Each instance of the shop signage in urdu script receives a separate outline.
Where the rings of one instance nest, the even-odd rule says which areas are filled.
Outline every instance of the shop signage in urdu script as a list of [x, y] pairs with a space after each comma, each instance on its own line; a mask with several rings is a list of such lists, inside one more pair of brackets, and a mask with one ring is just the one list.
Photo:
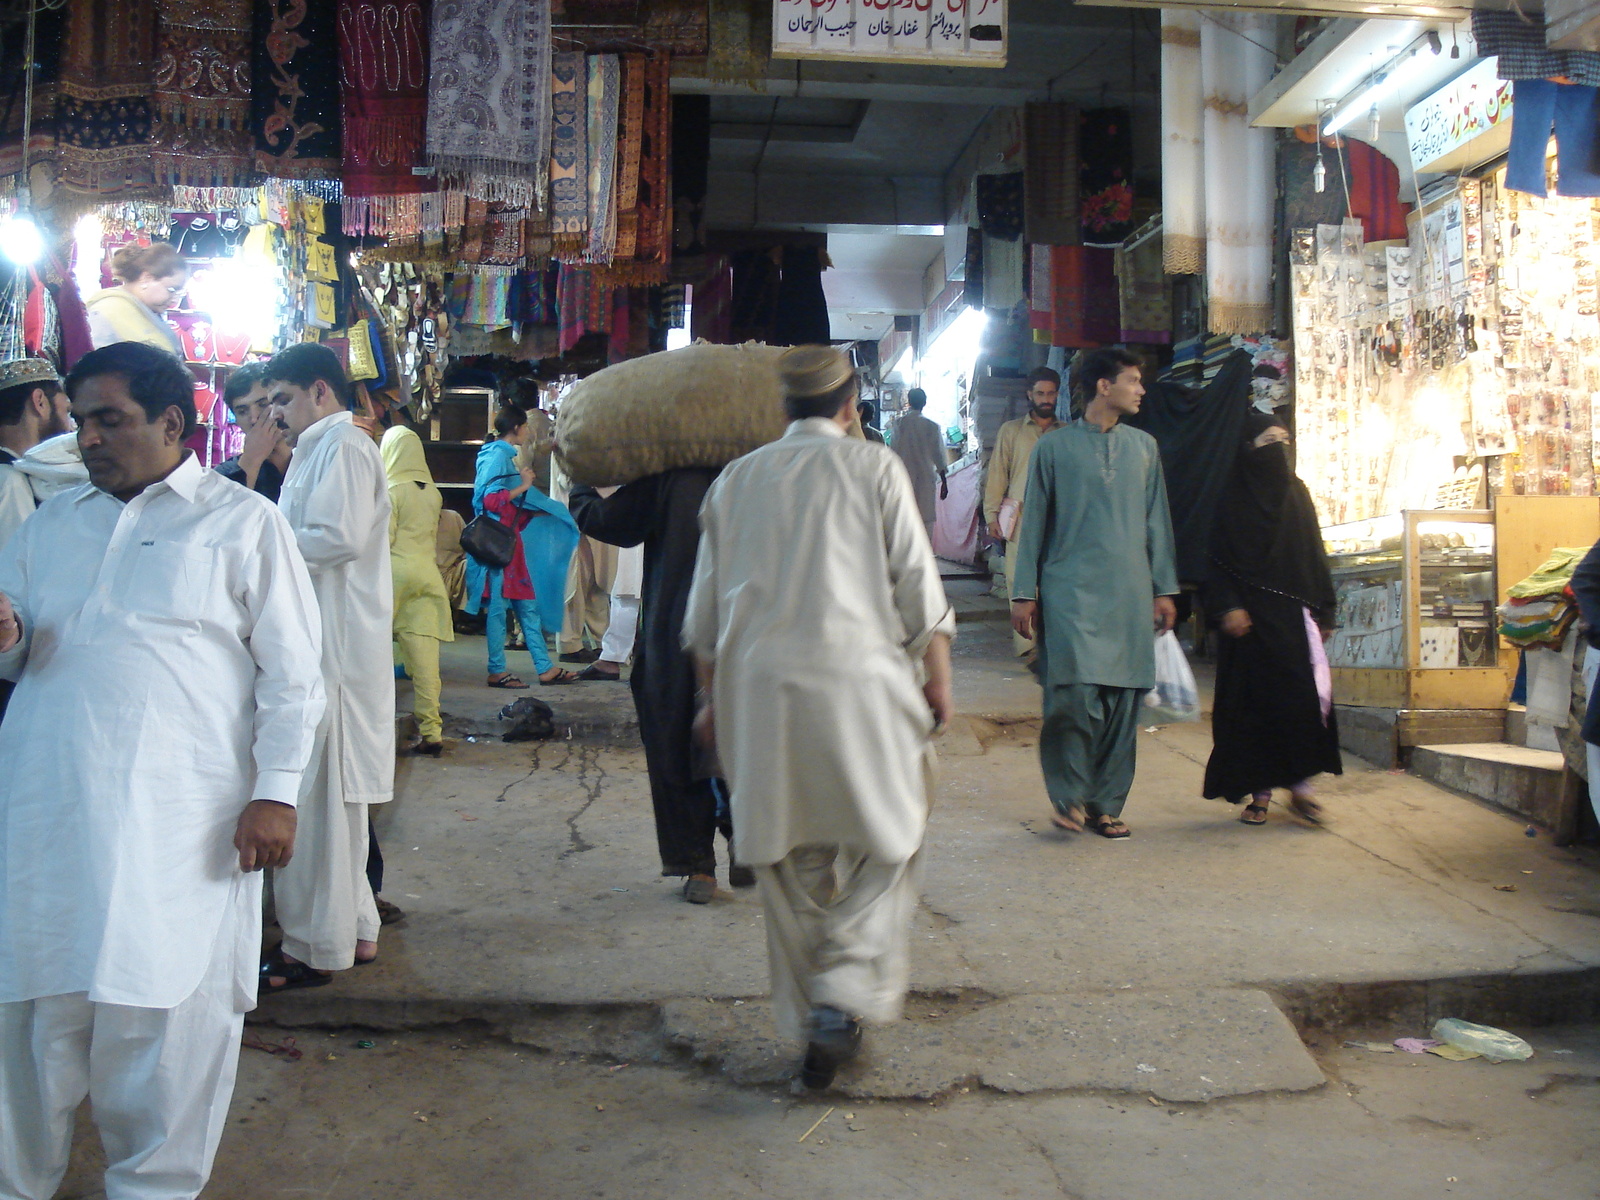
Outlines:
[[[1454, 151], [1493, 131], [1503, 131], [1508, 145], [1512, 106], [1512, 83], [1496, 77], [1497, 58], [1489, 58], [1479, 62], [1445, 86], [1409, 109], [1406, 114], [1405, 123], [1412, 161], [1416, 170], [1436, 170], [1471, 164], [1439, 162]], [[1494, 156], [1487, 150], [1481, 159]]]
[[934, 62], [946, 65], [1005, 67], [1007, 42], [1007, 0], [774, 0], [773, 57], [892, 62]]

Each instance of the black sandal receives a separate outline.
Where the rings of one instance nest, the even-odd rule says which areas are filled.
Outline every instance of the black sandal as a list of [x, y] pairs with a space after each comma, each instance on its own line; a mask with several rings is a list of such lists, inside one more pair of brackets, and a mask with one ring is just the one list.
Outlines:
[[[302, 962], [291, 962], [283, 957], [281, 949], [277, 949], [266, 957], [259, 968], [258, 995], [269, 995], [300, 989], [324, 986], [332, 982], [332, 974], [323, 973]], [[270, 981], [275, 978], [284, 980], [283, 984], [274, 984]]]
[[1103, 814], [1095, 814], [1089, 818], [1089, 827], [1096, 833], [1105, 838], [1113, 840], [1125, 839], [1131, 836], [1131, 830], [1118, 818]]
[[1246, 806], [1240, 818], [1242, 824], [1254, 826], [1259, 826], [1267, 824], [1267, 816], [1270, 802], [1266, 804], [1251, 804]]

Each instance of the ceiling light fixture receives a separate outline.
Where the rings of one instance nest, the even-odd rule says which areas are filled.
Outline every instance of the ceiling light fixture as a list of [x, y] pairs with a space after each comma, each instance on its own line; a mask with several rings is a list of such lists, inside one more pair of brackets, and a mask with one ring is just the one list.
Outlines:
[[[1420, 38], [1398, 56], [1373, 75], [1337, 108], [1321, 129], [1324, 136], [1332, 136], [1340, 131], [1361, 113], [1375, 111], [1378, 105], [1419, 74], [1439, 52], [1440, 46], [1438, 36], [1435, 32], [1431, 38]], [[1427, 46], [1429, 53], [1422, 53], [1422, 46]]]

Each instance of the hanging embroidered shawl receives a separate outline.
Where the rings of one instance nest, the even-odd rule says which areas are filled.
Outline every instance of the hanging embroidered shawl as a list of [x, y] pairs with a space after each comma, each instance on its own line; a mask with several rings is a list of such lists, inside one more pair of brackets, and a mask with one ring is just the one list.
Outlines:
[[236, 188], [248, 185], [256, 178], [250, 129], [252, 0], [161, 0], [156, 36], [154, 165], [158, 181], [171, 185]]
[[1074, 104], [1051, 102], [1026, 104], [1024, 119], [1025, 159], [1025, 212], [1026, 236], [1030, 243], [1049, 245], [1075, 245], [1081, 241], [1079, 187], [1078, 140], [1079, 112]]
[[268, 175], [284, 178], [336, 180], [339, 176], [340, 156], [337, 0], [255, 0], [251, 119], [255, 137], [257, 167]]
[[557, 252], [577, 252], [587, 245], [588, 216], [587, 97], [588, 87], [587, 60], [584, 54], [563, 52], [552, 55], [551, 77], [552, 83], [550, 182], [550, 208], [554, 246]]
[[740, 83], [753, 89], [763, 85], [771, 57], [772, 6], [765, 0], [709, 0], [709, 43], [706, 66], [707, 74], [712, 81]]
[[146, 0], [76, 0], [69, 7], [61, 64], [57, 121], [61, 183], [71, 190], [99, 195], [121, 192], [150, 193], [154, 186], [151, 152], [155, 7]]
[[1163, 266], [1168, 274], [1203, 274], [1205, 269], [1205, 189], [1202, 146], [1203, 96], [1200, 67], [1200, 14], [1193, 10], [1167, 9], [1161, 10], [1161, 79]]
[[610, 333], [615, 288], [596, 280], [590, 268], [562, 263], [559, 268], [557, 286], [559, 317], [559, 347], [562, 354], [572, 349], [586, 332]]
[[1097, 244], [1120, 243], [1134, 232], [1132, 173], [1133, 152], [1129, 109], [1114, 107], [1081, 112], [1078, 143], [1080, 203], [1083, 241]]
[[1119, 340], [1120, 327], [1117, 285], [1115, 280], [1113, 252], [1107, 248], [1081, 247], [1051, 247], [1054, 329], [1051, 345], [1073, 348], [1088, 348]]
[[1118, 248], [1115, 252], [1115, 267], [1119, 291], [1120, 323], [1120, 341], [1149, 344], [1170, 343], [1172, 320], [1170, 283], [1162, 268], [1161, 242], [1157, 236], [1151, 236], [1131, 249]]
[[670, 93], [670, 59], [663, 53], [643, 63], [643, 118], [640, 142], [640, 163], [636, 210], [634, 249], [631, 259], [623, 260], [620, 251], [612, 265], [599, 273], [611, 282], [623, 286], [651, 286], [666, 282], [671, 255], [673, 231], [672, 202], [672, 164], [673, 102]]
[[483, 177], [474, 189], [481, 196], [527, 207], [543, 206], [551, 101], [550, 0], [434, 0], [426, 148], [429, 161], [444, 173]]
[[1272, 45], [1272, 18], [1262, 14], [1207, 12], [1201, 28], [1201, 77], [1205, 96], [1204, 153], [1208, 319], [1211, 332], [1221, 334], [1258, 333], [1272, 328], [1271, 284], [1275, 193], [1273, 182], [1274, 148], [1272, 131], [1248, 126], [1248, 101], [1270, 78], [1275, 65], [1273, 52], [1261, 47]]
[[429, 81], [427, 0], [340, 0], [338, 15], [343, 132], [342, 161], [345, 231], [354, 235], [415, 236], [421, 231], [420, 193], [434, 190], [435, 184], [413, 170], [423, 165]]
[[637, 249], [639, 216], [638, 207], [640, 164], [644, 131], [646, 82], [645, 71], [646, 61], [642, 55], [627, 55], [622, 58], [622, 90], [616, 184], [617, 230], [615, 259], [632, 259]]
[[587, 101], [587, 126], [589, 146], [589, 242], [581, 258], [585, 263], [610, 264], [616, 246], [618, 202], [616, 179], [620, 94], [620, 63], [617, 55], [598, 55], [590, 57]]

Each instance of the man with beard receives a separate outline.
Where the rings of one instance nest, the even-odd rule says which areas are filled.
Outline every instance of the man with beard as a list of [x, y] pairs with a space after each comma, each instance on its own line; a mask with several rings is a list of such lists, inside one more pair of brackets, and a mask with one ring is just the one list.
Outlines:
[[42, 359], [22, 359], [0, 364], [0, 547], [6, 543], [36, 507], [36, 499], [28, 478], [13, 466], [26, 452], [47, 439], [71, 431], [72, 425], [67, 411], [69, 402], [52, 363]]
[[[1040, 436], [1062, 426], [1056, 415], [1061, 376], [1051, 368], [1037, 368], [1027, 376], [1028, 414], [1000, 425], [995, 447], [989, 462], [984, 494], [984, 518], [990, 536], [1003, 544], [1008, 599], [1014, 577], [1015, 542], [1020, 530], [1021, 512], [1026, 490], [1030, 459]], [[1033, 650], [1034, 642], [1013, 631], [1014, 650], [1020, 658]]]

